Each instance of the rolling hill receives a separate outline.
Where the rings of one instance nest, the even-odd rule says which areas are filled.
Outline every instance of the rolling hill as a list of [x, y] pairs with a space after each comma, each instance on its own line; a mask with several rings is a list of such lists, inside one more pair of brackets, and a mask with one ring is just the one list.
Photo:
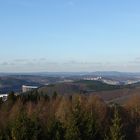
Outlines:
[[51, 85], [42, 87], [38, 89], [39, 93], [45, 93], [51, 96], [55, 92], [57, 92], [59, 96], [60, 95], [69, 95], [78, 94], [91, 95], [91, 94], [99, 96], [105, 100], [106, 102], [110, 102], [114, 101], [115, 102], [122, 103], [128, 99], [135, 95], [140, 95], [140, 83], [130, 85], [126, 85], [120, 86], [110, 85], [103, 83], [100, 81], [92, 81], [84, 80], [80, 80], [72, 83], [64, 83]]
[[90, 94], [92, 92], [113, 90], [122, 88], [121, 86], [115, 85], [109, 85], [104, 83], [100, 81], [92, 81], [84, 80], [81, 80], [77, 81], [69, 83], [60, 83], [47, 86], [42, 87], [38, 89], [39, 92], [43, 92], [44, 94], [44, 92], [50, 95], [54, 93], [55, 92], [56, 92], [62, 95], [73, 94], [77, 93], [84, 94]]

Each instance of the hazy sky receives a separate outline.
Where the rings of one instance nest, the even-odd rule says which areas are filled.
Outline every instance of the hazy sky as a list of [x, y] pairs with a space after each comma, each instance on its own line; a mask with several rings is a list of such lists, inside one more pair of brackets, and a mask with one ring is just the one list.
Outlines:
[[101, 71], [105, 70], [128, 71], [140, 71], [140, 0], [0, 0], [0, 72], [9, 72], [54, 71]]

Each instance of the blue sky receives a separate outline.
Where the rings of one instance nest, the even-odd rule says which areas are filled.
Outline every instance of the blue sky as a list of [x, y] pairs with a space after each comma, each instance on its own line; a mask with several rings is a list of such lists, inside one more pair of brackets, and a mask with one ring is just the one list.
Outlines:
[[0, 0], [0, 72], [25, 72], [48, 71], [113, 71], [125, 71], [140, 72], [140, 7], [139, 9], [140, 1], [138, 0]]

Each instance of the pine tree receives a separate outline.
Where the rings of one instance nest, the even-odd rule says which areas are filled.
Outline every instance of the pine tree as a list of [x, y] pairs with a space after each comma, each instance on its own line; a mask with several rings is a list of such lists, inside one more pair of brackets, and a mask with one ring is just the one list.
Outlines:
[[68, 122], [66, 130], [65, 139], [68, 140], [81, 140], [80, 137], [80, 133], [75, 121], [72, 119], [70, 120], [68, 120]]
[[106, 140], [124, 140], [125, 138], [125, 136], [123, 134], [123, 125], [121, 123], [121, 118], [120, 118], [117, 106], [115, 104], [114, 109], [114, 116], [112, 120], [112, 126], [110, 128], [110, 133], [109, 137], [106, 137]]
[[99, 139], [99, 126], [98, 125], [95, 117], [94, 114], [92, 114], [88, 113], [87, 116], [87, 125], [86, 134], [86, 138], [89, 140], [95, 140]]
[[34, 139], [34, 140], [38, 139], [38, 138], [40, 135], [41, 130], [40, 129], [39, 124], [38, 126], [37, 122], [32, 121], [27, 115], [25, 112], [21, 112], [13, 122], [11, 130], [11, 136], [13, 140], [30, 140]]
[[55, 91], [52, 96], [52, 99], [55, 100], [56, 99], [58, 95], [56, 91]]
[[80, 97], [78, 97], [75, 102], [72, 108], [72, 111], [69, 119], [68, 122], [66, 133], [66, 140], [87, 140], [86, 134], [87, 128], [87, 119], [85, 115], [85, 113], [83, 109], [81, 104]]
[[64, 138], [64, 130], [60, 121], [55, 118], [50, 118], [52, 119], [48, 122], [47, 127], [47, 140], [63, 140]]

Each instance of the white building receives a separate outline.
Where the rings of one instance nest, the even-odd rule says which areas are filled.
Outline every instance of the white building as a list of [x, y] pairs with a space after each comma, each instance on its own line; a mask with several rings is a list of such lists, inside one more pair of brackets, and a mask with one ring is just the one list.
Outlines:
[[38, 88], [38, 86], [29, 86], [23, 85], [22, 88], [22, 92], [26, 92], [31, 91]]
[[0, 99], [1, 97], [3, 101], [6, 101], [8, 96], [8, 94], [0, 94]]
[[95, 81], [101, 80], [103, 78], [101, 77], [93, 77], [95, 78], [91, 77], [87, 77], [89, 78], [84, 78], [84, 80]]

